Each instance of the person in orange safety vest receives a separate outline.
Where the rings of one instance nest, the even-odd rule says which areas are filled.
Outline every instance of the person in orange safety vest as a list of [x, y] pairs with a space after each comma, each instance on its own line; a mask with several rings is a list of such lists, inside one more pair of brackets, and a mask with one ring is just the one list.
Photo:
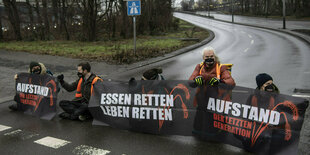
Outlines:
[[63, 100], [59, 102], [59, 106], [65, 111], [59, 115], [62, 118], [74, 120], [79, 120], [83, 121], [89, 118], [91, 118], [91, 115], [88, 109], [88, 105], [93, 89], [93, 85], [99, 80], [103, 81], [102, 80], [101, 78], [90, 72], [91, 71], [91, 67], [89, 63], [88, 62], [85, 62], [78, 64], [78, 71], [77, 76], [78, 74], [79, 79], [74, 82], [70, 84], [64, 81], [64, 75], [62, 74], [56, 77], [59, 81], [63, 88], [69, 92], [76, 91], [75, 98], [71, 101], [67, 100]]
[[210, 85], [216, 85], [219, 83], [224, 83], [230, 85], [235, 86], [235, 82], [230, 73], [228, 70], [226, 65], [221, 65], [218, 58], [215, 54], [215, 50], [210, 46], [205, 48], [204, 48], [202, 52], [202, 57], [204, 61], [200, 64], [196, 65], [195, 69], [189, 79], [190, 80], [194, 80], [197, 85], [203, 85], [204, 82]]

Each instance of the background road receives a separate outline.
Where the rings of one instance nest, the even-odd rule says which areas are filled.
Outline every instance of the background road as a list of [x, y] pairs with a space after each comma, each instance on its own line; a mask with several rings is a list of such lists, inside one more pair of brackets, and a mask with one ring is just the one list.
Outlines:
[[[229, 145], [204, 142], [191, 137], [181, 136], [161, 136], [131, 132], [100, 126], [91, 126], [91, 122], [82, 122], [63, 120], [57, 117], [51, 121], [42, 120], [29, 116], [9, 111], [7, 107], [10, 103], [7, 102], [0, 104], [0, 149], [2, 154], [71, 154], [92, 153], [129, 154], [211, 154], [249, 154], [243, 150]], [[186, 20], [198, 26], [212, 30], [215, 34], [215, 38], [207, 46], [213, 46], [222, 63], [233, 63], [232, 75], [239, 86], [243, 86], [255, 88], [255, 77], [258, 73], [265, 72], [271, 74], [282, 93], [287, 94], [293, 94], [293, 88], [309, 88], [310, 80], [309, 82], [310, 71], [309, 67], [310, 49], [309, 45], [289, 35], [283, 33], [220, 22], [187, 14], [175, 13], [176, 17]], [[72, 81], [76, 79], [76, 65], [80, 60], [52, 56], [36, 55], [19, 52], [12, 52], [0, 51], [1, 86], [0, 95], [1, 98], [14, 94], [14, 82], [13, 77], [15, 73], [25, 71], [30, 61], [34, 60], [42, 62], [53, 71], [58, 74], [63, 73], [66, 81]], [[92, 67], [94, 72], [104, 77], [119, 80], [127, 80], [131, 77], [140, 78], [142, 72], [146, 69], [159, 66], [163, 68], [164, 76], [168, 79], [188, 79], [196, 64], [202, 62], [201, 52], [204, 46], [182, 55], [141, 68], [127, 71], [133, 66], [114, 66], [99, 62], [92, 62]], [[309, 146], [310, 124], [308, 111], [306, 116], [299, 147], [299, 152], [302, 154], [310, 151]], [[47, 146], [39, 145], [38, 140], [47, 137], [53, 137], [58, 139], [50, 140], [55, 143], [60, 141], [59, 148], [51, 148], [51, 145]], [[73, 94], [66, 93], [62, 89], [59, 95], [59, 100], [73, 98]]]

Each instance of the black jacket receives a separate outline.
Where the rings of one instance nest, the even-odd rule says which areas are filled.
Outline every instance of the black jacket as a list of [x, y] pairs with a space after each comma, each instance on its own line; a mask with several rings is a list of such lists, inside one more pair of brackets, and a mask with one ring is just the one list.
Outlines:
[[[81, 85], [81, 89], [82, 97], [76, 98], [74, 98], [74, 101], [79, 101], [84, 102], [88, 104], [88, 103], [90, 99], [91, 93], [91, 87], [93, 79], [97, 76], [96, 75], [92, 73], [88, 79], [85, 82], [84, 78]], [[75, 91], [76, 90], [80, 79], [77, 79], [76, 81], [70, 84], [68, 84], [68, 83], [64, 81], [65, 82], [61, 83], [62, 87], [68, 91], [69, 92]]]

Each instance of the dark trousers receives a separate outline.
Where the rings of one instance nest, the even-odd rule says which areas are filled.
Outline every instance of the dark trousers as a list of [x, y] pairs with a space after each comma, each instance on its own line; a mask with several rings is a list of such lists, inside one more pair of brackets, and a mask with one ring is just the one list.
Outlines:
[[60, 101], [59, 105], [63, 110], [71, 115], [70, 118], [72, 119], [76, 119], [80, 116], [78, 115], [84, 115], [91, 116], [91, 115], [88, 109], [88, 104], [84, 103], [86, 102], [73, 101], [64, 100]]

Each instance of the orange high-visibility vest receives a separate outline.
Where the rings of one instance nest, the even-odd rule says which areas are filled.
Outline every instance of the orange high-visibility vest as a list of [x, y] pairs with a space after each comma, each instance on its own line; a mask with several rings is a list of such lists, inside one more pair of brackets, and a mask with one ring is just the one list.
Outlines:
[[[80, 78], [79, 82], [78, 83], [77, 90], [75, 91], [77, 91], [75, 95], [76, 98], [78, 98], [82, 97], [81, 86], [83, 79], [84, 78]], [[102, 80], [100, 77], [96, 76], [93, 80], [91, 84], [91, 94], [92, 96], [93, 89], [93, 85], [99, 80], [103, 81]]]
[[[227, 69], [231, 75], [231, 69], [233, 65], [234, 64], [220, 64], [219, 66], [217, 62], [216, 64], [216, 76], [219, 80], [220, 78], [220, 70], [223, 65], [227, 66]], [[199, 74], [200, 76], [202, 73], [202, 71], [204, 63], [203, 61], [200, 65], [201, 68]]]

